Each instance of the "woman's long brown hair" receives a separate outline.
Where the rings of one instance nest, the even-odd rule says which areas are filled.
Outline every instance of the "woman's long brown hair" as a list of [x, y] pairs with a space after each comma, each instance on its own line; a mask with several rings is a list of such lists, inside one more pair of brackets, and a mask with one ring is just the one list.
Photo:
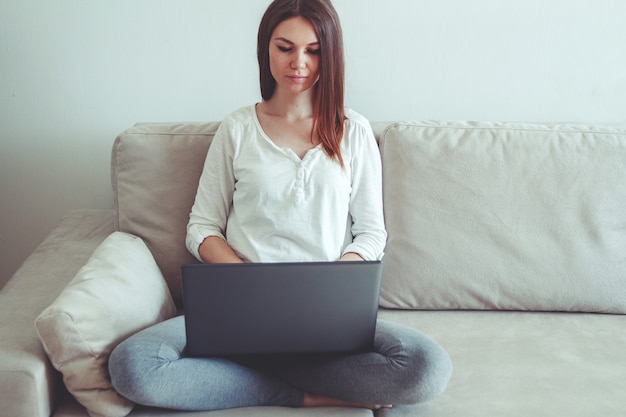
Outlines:
[[276, 86], [276, 82], [271, 73], [269, 59], [269, 45], [273, 31], [282, 21], [295, 17], [304, 17], [313, 24], [320, 43], [320, 56], [319, 79], [315, 87], [314, 118], [314, 131], [321, 142], [324, 150], [330, 158], [336, 159], [343, 168], [343, 160], [340, 150], [340, 144], [343, 137], [345, 116], [344, 105], [344, 86], [345, 70], [342, 32], [337, 12], [329, 0], [274, 0], [267, 9], [261, 21], [258, 34], [257, 55], [259, 64], [261, 93], [263, 99], [268, 100], [273, 96]]

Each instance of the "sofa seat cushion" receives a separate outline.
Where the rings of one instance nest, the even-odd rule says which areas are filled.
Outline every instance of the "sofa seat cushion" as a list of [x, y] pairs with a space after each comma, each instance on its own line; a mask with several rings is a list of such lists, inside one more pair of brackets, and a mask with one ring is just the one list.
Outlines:
[[442, 122], [408, 122], [392, 124], [380, 138], [383, 166], [385, 218], [389, 236], [386, 251], [381, 305], [392, 308], [425, 309], [473, 309], [571, 311], [626, 313], [626, 130], [606, 127], [552, 126], [521, 124]]
[[[141, 406], [137, 405], [128, 417], [246, 417], [375, 417], [372, 411], [363, 409], [331, 407], [309, 408], [267, 407], [251, 407], [211, 411], [186, 411], [159, 409]], [[72, 398], [68, 397], [63, 400], [61, 405], [51, 417], [89, 417], [87, 411]]]
[[116, 393], [112, 388], [108, 372], [108, 357], [113, 348], [128, 336], [148, 326], [174, 316], [176, 310], [168, 288], [150, 252], [140, 238], [120, 232], [114, 232], [101, 243], [87, 262], [52, 304], [42, 312], [36, 321], [36, 327], [46, 352], [55, 368], [61, 372], [66, 386], [76, 399], [89, 410], [92, 416], [126, 416], [135, 405]]
[[[377, 412], [375, 417], [475, 417], [496, 416], [519, 417], [589, 416], [622, 417], [624, 393], [626, 389], [626, 362], [623, 354], [626, 350], [626, 316], [599, 314], [571, 313], [427, 311], [387, 310], [380, 310], [379, 317], [421, 330], [442, 345], [451, 355], [454, 371], [448, 388], [442, 395], [429, 402], [411, 407], [397, 407], [391, 412]], [[159, 416], [234, 417], [243, 415], [253, 417], [311, 417], [322, 416], [345, 417], [372, 417], [372, 413], [366, 410], [326, 408], [320, 409], [299, 409], [264, 407], [193, 413], [188, 412], [157, 410], [136, 406], [130, 417]], [[86, 411], [71, 399], [66, 399], [53, 416], [58, 417], [87, 417]]]
[[439, 417], [463, 416], [468, 417], [503, 416], [512, 417], [551, 417], [555, 416], [584, 417], [594, 416], [619, 417], [624, 415], [624, 401], [626, 389], [626, 331], [626, 316], [605, 314], [477, 311], [430, 311], [382, 310], [378, 317], [419, 329], [441, 344], [450, 354], [454, 368], [450, 384], [442, 396], [414, 408], [410, 416]]

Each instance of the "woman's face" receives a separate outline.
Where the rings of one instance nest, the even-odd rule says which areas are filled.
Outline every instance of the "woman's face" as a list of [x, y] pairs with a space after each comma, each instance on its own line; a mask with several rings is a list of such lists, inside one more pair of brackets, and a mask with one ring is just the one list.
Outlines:
[[269, 51], [271, 73], [277, 83], [276, 88], [293, 94], [297, 94], [308, 90], [316, 84], [319, 78], [320, 45], [316, 32], [310, 21], [302, 17], [294, 17], [281, 22], [274, 30], [271, 37]]

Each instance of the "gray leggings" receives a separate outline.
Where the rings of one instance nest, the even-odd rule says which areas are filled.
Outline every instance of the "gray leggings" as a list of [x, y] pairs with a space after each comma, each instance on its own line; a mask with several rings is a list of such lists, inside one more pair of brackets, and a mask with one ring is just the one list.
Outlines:
[[302, 406], [304, 392], [333, 397], [348, 401], [373, 404], [410, 404], [429, 400], [444, 391], [451, 375], [452, 367], [448, 354], [435, 342], [417, 330], [382, 320], [377, 323], [374, 353], [263, 356], [197, 358], [184, 356], [185, 340], [184, 317], [180, 316], [144, 330], [131, 337], [115, 348], [110, 357], [109, 368], [114, 388], [122, 395], [139, 404], [156, 407], [184, 410], [212, 410], [251, 406]]

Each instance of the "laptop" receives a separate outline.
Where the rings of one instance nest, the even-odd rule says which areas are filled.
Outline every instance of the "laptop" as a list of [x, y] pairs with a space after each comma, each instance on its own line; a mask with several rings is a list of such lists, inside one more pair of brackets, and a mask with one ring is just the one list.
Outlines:
[[186, 354], [193, 356], [292, 353], [349, 352], [372, 351], [377, 316], [382, 272], [382, 261], [367, 261], [347, 262], [280, 263], [208, 264], [188, 264], [182, 266], [183, 296], [187, 342]]

